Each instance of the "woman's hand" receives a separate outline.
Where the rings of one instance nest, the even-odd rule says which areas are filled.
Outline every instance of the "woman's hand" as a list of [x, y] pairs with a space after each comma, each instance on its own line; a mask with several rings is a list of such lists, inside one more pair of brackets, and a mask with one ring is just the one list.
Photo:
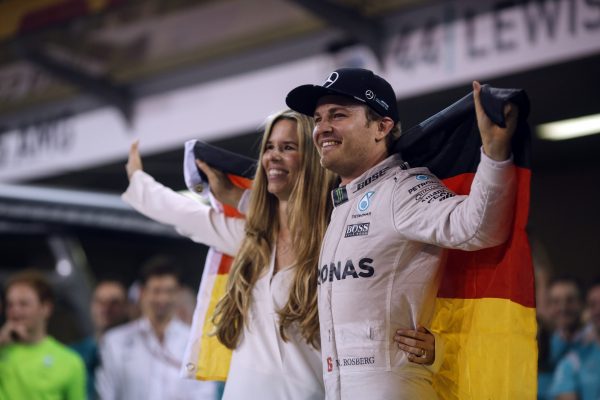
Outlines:
[[396, 331], [396, 335], [394, 337], [394, 341], [398, 343], [398, 347], [406, 352], [410, 361], [417, 364], [430, 365], [435, 361], [435, 336], [420, 325], [417, 330], [409, 330], [401, 329]]
[[128, 162], [127, 162], [126, 166], [127, 176], [130, 181], [132, 176], [136, 171], [143, 169], [142, 161], [138, 150], [139, 140], [135, 140], [131, 145], [129, 152]]
[[224, 204], [226, 204], [237, 208], [239, 202], [243, 194], [244, 190], [236, 186], [227, 178], [226, 174], [209, 166], [204, 162], [202, 160], [196, 159], [196, 164], [201, 171], [207, 176], [211, 192], [217, 200]]

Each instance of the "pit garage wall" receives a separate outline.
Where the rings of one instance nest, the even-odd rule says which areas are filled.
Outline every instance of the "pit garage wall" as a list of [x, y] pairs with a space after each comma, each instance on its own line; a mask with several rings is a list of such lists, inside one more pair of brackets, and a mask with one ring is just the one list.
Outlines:
[[116, 161], [125, 157], [129, 145], [133, 139], [140, 137], [144, 154], [158, 153], [180, 147], [186, 139], [212, 140], [258, 129], [264, 117], [284, 107], [284, 96], [292, 87], [309, 82], [323, 82], [331, 70], [339, 66], [350, 65], [371, 68], [388, 79], [396, 89], [399, 99], [435, 91], [465, 83], [475, 78], [484, 80], [545, 65], [600, 53], [600, 2], [592, 0], [547, 0], [514, 4], [504, 1], [481, 5], [476, 2], [451, 2], [386, 19], [390, 33], [381, 68], [371, 52], [363, 46], [348, 48], [335, 54], [321, 54], [308, 58], [144, 98], [137, 103], [132, 123], [125, 122], [116, 110], [106, 107], [70, 117], [32, 123], [0, 135], [0, 181], [17, 181], [55, 175]]

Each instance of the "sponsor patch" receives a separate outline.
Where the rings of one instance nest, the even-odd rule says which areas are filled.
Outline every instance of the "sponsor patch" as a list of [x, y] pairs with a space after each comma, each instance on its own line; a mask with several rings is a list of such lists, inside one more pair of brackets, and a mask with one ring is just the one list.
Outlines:
[[448, 198], [456, 196], [447, 187], [437, 180], [433, 180], [427, 175], [418, 175], [414, 178], [421, 182], [412, 187], [408, 191], [408, 195], [413, 195], [416, 202], [426, 203], [430, 203], [433, 201], [442, 201]]
[[322, 266], [319, 271], [318, 284], [324, 283], [328, 281], [330, 282], [344, 280], [350, 278], [356, 279], [361, 278], [369, 278], [374, 276], [375, 272], [373, 264], [374, 260], [371, 258], [365, 257], [358, 260], [358, 262], [349, 259], [344, 262], [340, 261], [328, 263]]
[[375, 192], [371, 191], [365, 194], [360, 200], [357, 205], [357, 210], [360, 212], [365, 212], [370, 206], [370, 200], [372, 196], [373, 196]]
[[390, 169], [390, 167], [386, 167], [382, 169], [377, 171], [372, 175], [365, 179], [364, 181], [360, 182], [356, 185], [356, 190], [355, 188], [354, 193], [362, 189], [375, 181], [379, 178], [385, 175], [386, 171]]
[[369, 216], [371, 215], [371, 212], [365, 212], [367, 213], [353, 214], [352, 213], [352, 217], [353, 219]]
[[370, 226], [370, 223], [358, 223], [360, 224], [355, 224], [347, 225], [346, 228], [344, 237], [346, 238], [350, 237], [359, 236], [364, 236], [368, 235]]
[[416, 185], [412, 187], [408, 190], [408, 194], [411, 194], [416, 192], [418, 193], [424, 188], [433, 186], [434, 187], [439, 187], [440, 185], [437, 181], [433, 181], [429, 180], [430, 181], [423, 182]]
[[455, 196], [456, 195], [445, 188], [440, 188], [440, 189], [432, 191], [428, 193], [415, 196], [415, 200], [422, 203], [430, 203], [434, 201], [440, 201], [440, 202], [444, 200]]
[[347, 192], [345, 187], [338, 187], [331, 192], [333, 202], [335, 207], [348, 201], [348, 197]]

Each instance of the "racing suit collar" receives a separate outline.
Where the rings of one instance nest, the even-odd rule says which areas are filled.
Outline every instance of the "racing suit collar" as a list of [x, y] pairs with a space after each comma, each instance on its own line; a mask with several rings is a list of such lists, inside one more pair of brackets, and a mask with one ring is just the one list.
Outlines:
[[386, 171], [395, 166], [400, 165], [400, 169], [408, 169], [409, 167], [407, 163], [403, 162], [399, 154], [396, 153], [391, 155], [376, 165], [366, 171], [361, 175], [353, 180], [345, 186], [340, 186], [332, 191], [331, 194], [334, 207], [336, 207], [361, 194], [365, 190], [380, 177], [384, 175]]

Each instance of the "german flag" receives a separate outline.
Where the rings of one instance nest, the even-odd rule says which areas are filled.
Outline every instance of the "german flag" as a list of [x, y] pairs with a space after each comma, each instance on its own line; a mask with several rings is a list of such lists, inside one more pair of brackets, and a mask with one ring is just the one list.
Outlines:
[[[537, 358], [534, 275], [528, 240], [525, 230], [528, 216], [530, 192], [530, 132], [526, 121], [529, 111], [529, 104], [526, 94], [520, 90], [494, 88], [484, 85], [481, 94], [483, 108], [492, 121], [500, 126], [505, 126], [503, 109], [506, 102], [513, 102], [519, 106], [519, 121], [512, 145], [514, 161], [517, 168], [517, 194], [516, 211], [512, 221], [505, 221], [513, 227], [509, 240], [503, 245], [475, 252], [453, 250], [449, 252], [437, 300], [432, 330], [440, 334], [446, 343], [445, 357], [439, 373], [434, 377], [434, 386], [441, 399], [536, 399]], [[480, 159], [481, 140], [476, 120], [472, 93], [404, 133], [395, 148], [412, 167], [426, 166], [452, 190], [458, 194], [468, 194]]]
[[[214, 330], [212, 319], [216, 305], [225, 293], [229, 272], [233, 259], [231, 255], [223, 254], [213, 248], [209, 248], [197, 297], [197, 305], [194, 313], [191, 332], [186, 348], [181, 373], [183, 377], [200, 380], [225, 381], [228, 374], [232, 352], [218, 341], [217, 337], [211, 334]], [[195, 166], [195, 159], [202, 159], [208, 164], [226, 173], [231, 182], [237, 186], [246, 189], [251, 187], [251, 181], [254, 177], [256, 164], [254, 160], [199, 141], [187, 141], [184, 162], [184, 173], [188, 187], [193, 191], [202, 193], [210, 202], [212, 207], [230, 217], [244, 218], [242, 214], [234, 208], [220, 203], [210, 193], [207, 177]]]

